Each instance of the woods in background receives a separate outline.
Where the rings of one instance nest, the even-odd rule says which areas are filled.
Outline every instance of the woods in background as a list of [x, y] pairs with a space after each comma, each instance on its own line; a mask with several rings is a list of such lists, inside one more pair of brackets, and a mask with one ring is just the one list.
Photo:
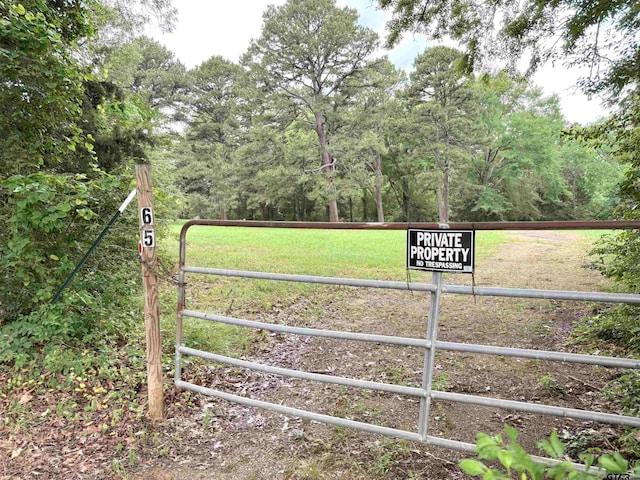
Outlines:
[[[607, 218], [617, 201], [617, 186], [625, 171], [606, 146], [564, 135], [571, 127], [562, 116], [557, 97], [548, 97], [523, 77], [503, 71], [472, 75], [466, 68], [466, 54], [451, 47], [433, 46], [417, 57], [411, 74], [396, 69], [385, 57], [376, 56], [379, 41], [375, 32], [358, 25], [355, 10], [337, 7], [332, 0], [294, 0], [265, 12], [262, 35], [254, 40], [239, 64], [215, 56], [185, 74], [188, 94], [176, 98], [172, 111], [181, 113], [185, 133], [173, 135], [171, 146], [160, 153], [178, 168], [176, 181], [184, 195], [182, 217], [282, 220], [351, 221], [520, 220]], [[155, 65], [171, 65], [175, 60], [169, 51]], [[139, 55], [148, 55], [154, 42], [147, 40]], [[138, 68], [149, 68], [147, 62], [138, 62]]]

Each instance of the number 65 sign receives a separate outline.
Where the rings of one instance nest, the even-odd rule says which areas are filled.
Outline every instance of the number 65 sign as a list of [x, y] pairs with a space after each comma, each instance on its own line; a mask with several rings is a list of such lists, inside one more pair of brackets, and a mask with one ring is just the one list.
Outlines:
[[153, 212], [151, 207], [141, 207], [140, 210], [140, 222], [142, 226], [141, 231], [141, 244], [142, 248], [151, 248], [155, 247], [155, 232], [153, 228]]

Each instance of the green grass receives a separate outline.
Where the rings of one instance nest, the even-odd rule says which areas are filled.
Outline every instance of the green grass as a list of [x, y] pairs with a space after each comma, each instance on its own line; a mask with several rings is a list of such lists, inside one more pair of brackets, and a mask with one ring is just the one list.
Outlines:
[[[235, 227], [207, 227], [197, 226], [191, 228], [187, 235], [187, 264], [196, 266], [317, 275], [384, 279], [389, 280], [406, 280], [406, 233], [401, 231], [318, 230], [300, 229], [278, 229]], [[501, 232], [476, 232], [476, 259], [493, 253], [495, 247], [508, 240]], [[177, 260], [178, 242], [174, 239], [167, 243], [169, 250]], [[180, 225], [175, 225], [171, 228], [176, 234], [180, 231]]]
[[[406, 260], [406, 231], [324, 230], [194, 226], [187, 233], [187, 265], [192, 266], [284, 273], [403, 281], [407, 281]], [[330, 301], [340, 302], [341, 295], [348, 294], [348, 290], [342, 287], [188, 274], [186, 304], [189, 309], [249, 318], [258, 317], [276, 307], [288, 306], [304, 295], [307, 300], [305, 308], [309, 320]], [[185, 339], [189, 345], [231, 354], [246, 347], [250, 341], [246, 329], [185, 318]], [[478, 231], [476, 235], [476, 259], [480, 260], [496, 252], [500, 245], [511, 240], [506, 232]], [[161, 240], [161, 245], [175, 263], [178, 258], [178, 237], [182, 224], [175, 224], [170, 227], [173, 236]], [[171, 289], [162, 295], [166, 311], [175, 312], [175, 290]], [[410, 276], [411, 282], [428, 282], [431, 274], [411, 270]], [[588, 241], [593, 241], [607, 231], [576, 231]], [[166, 325], [168, 338], [173, 337], [173, 321]]]
[[[187, 233], [187, 265], [192, 266], [297, 274], [403, 281], [407, 281], [406, 260], [406, 231], [324, 230], [194, 226]], [[187, 299], [192, 308], [200, 308], [225, 313], [241, 310], [245, 313], [268, 309], [278, 303], [289, 303], [301, 295], [320, 294], [328, 287], [297, 283], [253, 280], [195, 275], [189, 274]], [[494, 252], [496, 247], [508, 240], [501, 232], [476, 232], [476, 258], [482, 258]], [[171, 227], [176, 237], [163, 242], [172, 259], [177, 260], [178, 246], [177, 235], [182, 225], [176, 224]], [[429, 274], [412, 270], [410, 277], [413, 282], [429, 281]]]

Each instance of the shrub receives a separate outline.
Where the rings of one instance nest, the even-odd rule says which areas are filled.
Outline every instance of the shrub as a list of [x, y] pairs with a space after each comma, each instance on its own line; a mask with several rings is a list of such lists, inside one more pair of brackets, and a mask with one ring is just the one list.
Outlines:
[[[562, 480], [566, 479], [579, 480], [588, 480], [609, 477], [610, 474], [619, 475], [623, 478], [630, 478], [628, 461], [618, 453], [603, 455], [597, 458], [591, 454], [581, 455], [581, 459], [585, 464], [587, 473], [579, 472], [571, 462], [563, 461], [553, 465], [547, 465], [536, 462], [522, 447], [517, 441], [518, 433], [515, 428], [505, 425], [505, 432], [509, 440], [507, 443], [500, 434], [492, 437], [484, 433], [478, 433], [475, 450], [479, 460], [469, 459], [461, 460], [460, 466], [464, 472], [472, 476], [481, 476], [484, 480], [501, 479], [511, 479], [514, 473], [519, 480], [541, 480], [545, 479]], [[560, 459], [565, 451], [565, 446], [559, 439], [555, 431], [549, 438], [538, 443], [539, 448], [545, 452], [550, 458]], [[501, 467], [491, 467], [480, 460], [498, 461]], [[636, 466], [634, 470], [636, 476], [640, 471], [640, 466]], [[598, 470], [592, 467], [597, 464]]]
[[[128, 186], [120, 178], [95, 171], [92, 179], [85, 175], [70, 175], [39, 173], [25, 176], [17, 175], [0, 182], [0, 215], [6, 228], [0, 233], [0, 277], [3, 287], [0, 291], [0, 362], [12, 360], [21, 363], [28, 358], [33, 347], [44, 343], [86, 337], [99, 327], [108, 327], [107, 320], [115, 304], [120, 304], [137, 287], [131, 272], [137, 265], [135, 214], [129, 215], [124, 221], [132, 226], [128, 234], [110, 235], [90, 260], [80, 276], [58, 303], [51, 305], [52, 298], [115, 211], [127, 193]], [[115, 332], [121, 328], [110, 327]]]

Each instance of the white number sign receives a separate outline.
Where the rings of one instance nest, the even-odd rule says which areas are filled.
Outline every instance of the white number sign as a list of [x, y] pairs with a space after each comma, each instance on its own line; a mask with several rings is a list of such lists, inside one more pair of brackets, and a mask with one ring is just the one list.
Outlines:
[[142, 233], [142, 245], [144, 248], [148, 248], [155, 247], [155, 234], [154, 230], [143, 230]]
[[140, 210], [141, 225], [152, 225], [153, 223], [153, 215], [152, 208], [150, 207], [143, 207]]

